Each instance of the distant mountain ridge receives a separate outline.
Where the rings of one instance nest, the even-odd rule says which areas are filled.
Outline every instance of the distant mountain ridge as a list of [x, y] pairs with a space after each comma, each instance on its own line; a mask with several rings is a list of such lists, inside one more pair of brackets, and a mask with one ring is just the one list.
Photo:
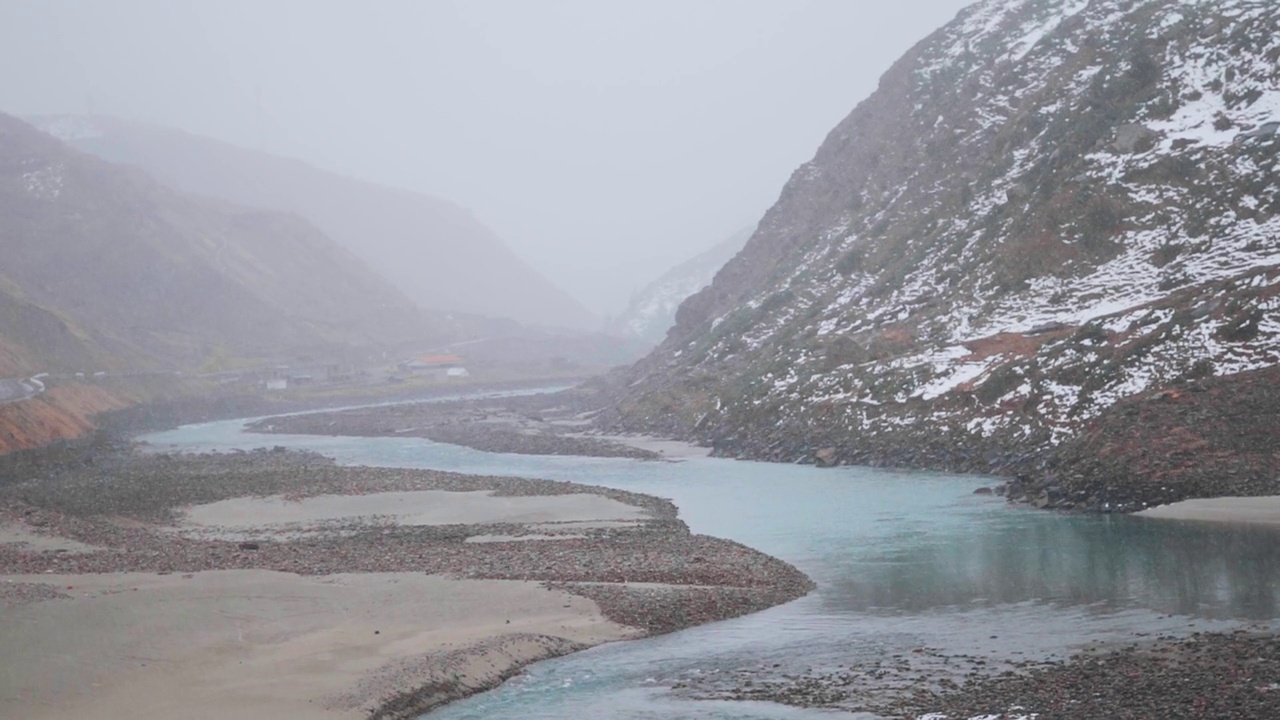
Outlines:
[[[1250, 0], [1179, 2], [1168, 0], [984, 0], [914, 47], [883, 76], [877, 91], [834, 128], [811, 161], [797, 169], [747, 245], [706, 288], [679, 306], [676, 326], [661, 347], [622, 377], [605, 418], [613, 426], [699, 440], [728, 455], [832, 464], [865, 462], [994, 472], [1045, 459], [1120, 401], [1205, 377], [1269, 377], [1244, 373], [1280, 363], [1280, 4]], [[1105, 506], [1105, 489], [1070, 501]]]
[[633, 295], [627, 308], [608, 323], [608, 330], [616, 334], [648, 341], [656, 345], [664, 339], [668, 331], [675, 323], [675, 313], [680, 303], [709, 284], [717, 273], [743, 246], [752, 233], [752, 229], [746, 229], [719, 243], [715, 246], [672, 268]]
[[440, 315], [427, 314], [301, 217], [185, 195], [163, 186], [136, 169], [117, 166], [71, 148], [15, 118], [0, 113], [0, 340], [0, 377], [40, 372], [138, 371], [210, 368], [224, 362], [264, 362], [304, 354], [327, 358], [362, 356], [379, 350], [459, 337], [452, 324]]
[[303, 162], [235, 146], [173, 129], [101, 116], [46, 116], [31, 119], [37, 126], [79, 148], [109, 161], [140, 167], [175, 189], [250, 206], [296, 213], [318, 226], [422, 307], [513, 319], [528, 324], [596, 330], [600, 321], [579, 303], [519, 259], [503, 242], [466, 210], [452, 203], [417, 193], [361, 181], [318, 169]]

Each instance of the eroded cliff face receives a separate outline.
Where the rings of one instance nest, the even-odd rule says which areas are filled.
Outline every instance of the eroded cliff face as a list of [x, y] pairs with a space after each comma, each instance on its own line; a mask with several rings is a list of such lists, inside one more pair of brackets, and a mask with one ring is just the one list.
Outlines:
[[1199, 378], [1230, 376], [1278, 364], [1280, 346], [1280, 134], [1280, 4], [1256, 0], [990, 0], [978, 3], [913, 49], [884, 75], [879, 89], [833, 130], [811, 161], [797, 170], [745, 249], [677, 312], [677, 326], [659, 350], [630, 370], [603, 421], [608, 425], [671, 434], [713, 444], [725, 455], [827, 463], [868, 462], [989, 471], [1025, 467], [1072, 437], [1120, 400]]
[[76, 439], [91, 433], [95, 428], [92, 418], [95, 414], [127, 406], [131, 401], [96, 386], [72, 383], [53, 387], [30, 399], [0, 405], [0, 455], [14, 451], [42, 447], [58, 441]]

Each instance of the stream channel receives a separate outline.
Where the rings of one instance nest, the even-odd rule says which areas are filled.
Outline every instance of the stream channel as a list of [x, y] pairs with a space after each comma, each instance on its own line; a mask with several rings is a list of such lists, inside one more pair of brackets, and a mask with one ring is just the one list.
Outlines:
[[691, 683], [713, 689], [749, 671], [756, 682], [783, 675], [822, 672], [891, 656], [965, 655], [997, 668], [1009, 662], [1061, 657], [1097, 642], [1128, 642], [1159, 635], [1271, 625], [1280, 613], [1280, 532], [1266, 528], [1186, 523], [1121, 516], [1070, 516], [1012, 507], [999, 498], [973, 495], [974, 488], [997, 483], [994, 478], [849, 467], [831, 469], [697, 457], [677, 462], [648, 462], [622, 459], [494, 454], [412, 438], [361, 438], [248, 434], [238, 420], [186, 426], [141, 437], [159, 450], [231, 450], [280, 445], [317, 451], [347, 464], [427, 468], [477, 474], [537, 477], [609, 486], [672, 498], [692, 531], [733, 539], [788, 561], [808, 573], [819, 586], [809, 597], [759, 613], [658, 637], [606, 645], [534, 665], [502, 687], [432, 712], [429, 719], [582, 718], [666, 719], [671, 718], [848, 718], [856, 715], [754, 702], [694, 699], [672, 686]]

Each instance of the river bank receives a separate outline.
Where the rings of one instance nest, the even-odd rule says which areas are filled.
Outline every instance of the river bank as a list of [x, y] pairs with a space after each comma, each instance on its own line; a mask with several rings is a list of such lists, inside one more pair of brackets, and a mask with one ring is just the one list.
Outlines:
[[1193, 521], [1223, 523], [1243, 523], [1273, 525], [1280, 525], [1280, 496], [1260, 496], [1256, 497], [1222, 497], [1187, 500], [1164, 505], [1155, 506], [1136, 513], [1137, 516], [1161, 520]]
[[[1280, 496], [1280, 366], [1188, 381], [1119, 401], [1090, 422], [1082, 431], [1044, 456], [1035, 469], [1029, 467], [1007, 486], [1009, 497], [1049, 509], [1113, 512], [1134, 512], [1162, 505], [1211, 498]], [[1237, 516], [1247, 521], [1247, 512]]]
[[[1009, 660], [997, 663], [986, 657], [934, 651], [922, 646], [870, 662], [851, 663], [848, 668], [798, 674], [785, 664], [786, 675], [771, 666], [744, 671], [726, 684], [726, 674], [702, 675], [702, 679], [669, 686], [675, 693], [703, 699], [761, 700], [808, 707], [872, 711], [891, 718], [920, 717], [939, 712], [953, 718], [1000, 714], [1016, 707], [1039, 713], [1041, 718], [1078, 718], [1071, 709], [1086, 706], [1096, 716], [1113, 717], [1121, 705], [1131, 717], [1201, 717], [1179, 707], [1242, 708], [1248, 712], [1235, 717], [1259, 717], [1276, 711], [1270, 689], [1273, 662], [1274, 634], [1254, 635], [1247, 641], [1222, 633], [1190, 637], [1171, 635], [1161, 640], [1158, 652], [1146, 652], [1139, 646], [1108, 647], [1107, 653], [1087, 648], [1053, 662]], [[1236, 651], [1251, 659], [1258, 675], [1241, 675], [1240, 665], [1228, 662]], [[537, 413], [541, 423], [551, 424], [569, 418], [574, 408], [565, 406], [560, 417], [548, 412]], [[1214, 684], [1214, 679], [1226, 672], [1233, 680]], [[1099, 680], [1095, 666], [1107, 668], [1108, 676]], [[599, 592], [596, 600], [606, 604], [608, 592]], [[1197, 691], [1194, 696], [1179, 694], [1184, 688]], [[1236, 509], [1250, 505], [1245, 499], [1236, 503]], [[626, 442], [626, 436], [613, 436], [610, 440]], [[1091, 698], [1096, 685], [1100, 704]], [[1202, 699], [1209, 692], [1213, 700]]]
[[[1262, 371], [1194, 382], [1181, 389], [1161, 391], [1126, 400], [1106, 412], [1077, 437], [1047, 452], [967, 452], [964, 461], [943, 463], [950, 470], [1007, 477], [991, 491], [1015, 503], [1048, 510], [1096, 513], [1131, 513], [1179, 502], [1178, 510], [1152, 509], [1151, 517], [1205, 518], [1233, 522], [1280, 522], [1280, 513], [1258, 511], [1269, 502], [1221, 501], [1201, 505], [1207, 497], [1280, 497], [1280, 381], [1280, 374]], [[617, 426], [601, 419], [599, 391], [590, 383], [565, 392], [517, 397], [491, 397], [361, 408], [266, 418], [251, 425], [253, 432], [368, 437], [419, 437], [491, 452], [653, 459], [677, 459], [707, 455], [777, 461], [790, 457], [787, 443], [770, 445], [774, 454], [757, 459], [750, 436], [704, 448], [679, 440], [619, 432]], [[911, 455], [926, 446], [907, 443], [894, 458], [872, 454], [873, 465], [934, 468], [933, 455]], [[832, 447], [799, 453], [821, 467], [847, 464], [849, 454]], [[956, 438], [945, 432], [929, 441], [934, 444]], [[939, 456], [960, 458], [959, 448]]]
[[1138, 641], [1087, 648], [1065, 660], [995, 663], [977, 656], [943, 656], [923, 647], [909, 653], [853, 663], [837, 670], [780, 677], [764, 668], [726, 678], [685, 678], [674, 690], [696, 698], [774, 702], [799, 707], [870, 713], [885, 718], [948, 720], [995, 718], [1047, 720], [1079, 720], [1083, 718], [1129, 718], [1253, 720], [1280, 716], [1280, 639], [1273, 633], [1241, 630], [1230, 633], [1196, 633], [1189, 637], [1142, 638]]
[[[628, 401], [624, 377], [606, 375], [561, 394], [599, 412], [591, 418], [596, 431], [612, 434], [643, 433], [709, 446], [716, 457], [834, 467], [853, 465], [978, 474], [1008, 478], [1002, 493], [1010, 500], [1040, 509], [1106, 514], [1135, 512], [1159, 505], [1200, 498], [1280, 496], [1280, 366], [1219, 375], [1200, 373], [1170, 379], [1166, 384], [1126, 397], [1101, 401], [1095, 410], [1057, 426], [1048, 425], [1038, 403], [1028, 402], [993, 408], [987, 415], [960, 422], [923, 412], [927, 405], [914, 397], [894, 406], [893, 414], [921, 413], [907, 422], [885, 424], [874, 421], [886, 411], [877, 404], [861, 406], [863, 420], [850, 426], [834, 420], [855, 401], [817, 402], [798, 414], [776, 416], [762, 408], [749, 408], [747, 414], [680, 414], [681, 400], [674, 388], [669, 395], [657, 394], [641, 405]], [[958, 407], [970, 407], [972, 398], [960, 392], [946, 400]]]
[[354, 405], [408, 403], [474, 394], [517, 393], [547, 388], [549, 383], [573, 383], [577, 379], [561, 377], [423, 385], [370, 385], [328, 388], [321, 392], [261, 393], [213, 392], [193, 380], [166, 375], [156, 376], [93, 379], [95, 384], [49, 380], [47, 391], [25, 400], [0, 404], [0, 484], [16, 474], [62, 462], [83, 462], [109, 447], [128, 443], [129, 436], [187, 424], [338, 408]]
[[614, 436], [591, 435], [593, 411], [583, 409], [580, 396], [571, 393], [516, 397], [484, 397], [445, 401], [400, 404], [395, 406], [355, 408], [301, 415], [269, 417], [251, 424], [253, 432], [368, 437], [418, 437], [490, 452], [535, 455], [561, 455], [664, 460], [666, 447], [654, 448]]
[[307, 412], [375, 404], [379, 407], [467, 395], [485, 396], [497, 393], [512, 393], [568, 386], [583, 380], [576, 377], [553, 377], [498, 381], [443, 382], [430, 385], [366, 385], [312, 392], [301, 391], [246, 393], [181, 394], [164, 399], [156, 399], [101, 413], [93, 419], [107, 432], [127, 435], [176, 427], [180, 425], [231, 419]]
[[202, 455], [108, 454], [87, 465], [59, 468], [0, 487], [0, 643], [32, 651], [8, 654], [0, 671], [0, 715], [19, 717], [410, 717], [444, 702], [496, 685], [529, 662], [604, 642], [664, 632], [757, 610], [804, 595], [813, 585], [799, 570], [739, 544], [690, 533], [670, 502], [637, 493], [558, 482], [386, 468], [340, 467], [312, 453], [264, 451]]

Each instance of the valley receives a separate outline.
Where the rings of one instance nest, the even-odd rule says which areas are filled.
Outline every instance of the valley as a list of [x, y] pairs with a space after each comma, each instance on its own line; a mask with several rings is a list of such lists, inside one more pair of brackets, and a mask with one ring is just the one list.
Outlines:
[[[0, 55], [41, 38], [0, 68], [0, 489], [0, 647], [0, 717], [159, 718], [782, 720], [1074, 720], [1085, 718], [1280, 718], [1280, 15], [1268, 0], [935, 0], [890, 13], [873, 4], [742, 2], [726, 15], [698, 5], [449, 4], [239, 9], [214, 3], [161, 11], [124, 2], [107, 14], [36, 5], [0, 24]], [[809, 155], [766, 197], [758, 187], [814, 118], [825, 118]]]

